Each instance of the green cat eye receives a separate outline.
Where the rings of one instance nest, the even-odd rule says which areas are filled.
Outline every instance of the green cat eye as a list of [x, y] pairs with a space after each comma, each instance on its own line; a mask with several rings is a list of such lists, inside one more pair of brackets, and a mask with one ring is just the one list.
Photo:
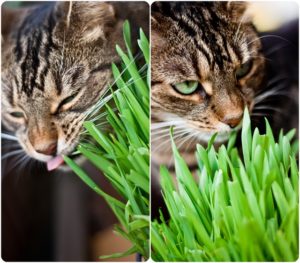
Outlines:
[[12, 112], [9, 114], [15, 118], [24, 118], [25, 116], [23, 112]]
[[240, 79], [244, 77], [249, 73], [252, 68], [252, 60], [250, 60], [245, 63], [239, 66], [241, 67], [237, 68], [236, 72], [235, 72], [237, 80], [238, 79]]
[[192, 94], [197, 88], [199, 83], [196, 81], [186, 81], [184, 82], [178, 83], [173, 85], [174, 89], [178, 92], [182, 94], [187, 95]]

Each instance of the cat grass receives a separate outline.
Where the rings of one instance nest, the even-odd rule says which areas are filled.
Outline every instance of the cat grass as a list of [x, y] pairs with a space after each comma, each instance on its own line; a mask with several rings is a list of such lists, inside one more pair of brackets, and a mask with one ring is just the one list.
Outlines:
[[[139, 61], [143, 60], [144, 64], [141, 68], [136, 62], [137, 57], [133, 57], [130, 28], [128, 21], [126, 21], [123, 28], [126, 51], [122, 50], [120, 46], [115, 47], [122, 62], [121, 66], [111, 65], [114, 78], [114, 87], [111, 87], [109, 99], [105, 102], [113, 101], [114, 108], [108, 103], [101, 104], [105, 109], [101, 114], [98, 108], [95, 112], [99, 115], [92, 114], [94, 121], [85, 121], [84, 126], [86, 131], [84, 139], [79, 145], [77, 150], [100, 171], [99, 176], [105, 176], [116, 190], [122, 201], [118, 200], [104, 192], [89, 176], [86, 172], [71, 159], [65, 155], [64, 160], [83, 181], [98, 194], [105, 199], [118, 219], [120, 224], [115, 225], [115, 233], [130, 241], [133, 246], [127, 251], [100, 257], [101, 259], [126, 256], [137, 252], [146, 260], [149, 256], [149, 227], [150, 223], [149, 216], [149, 81], [149, 72], [148, 68], [149, 58], [149, 43], [144, 33], [140, 29], [140, 37], [137, 41], [140, 51], [140, 57]], [[99, 125], [99, 120], [103, 120], [103, 115], [109, 128], [110, 132], [103, 131]], [[95, 142], [87, 144], [86, 140]]]
[[213, 145], [215, 134], [206, 149], [198, 144], [196, 155], [198, 162], [198, 173], [195, 179], [184, 160], [180, 155], [173, 140], [172, 147], [174, 156], [176, 173], [176, 184], [174, 184], [172, 176], [166, 167], [162, 166], [160, 170], [163, 197], [166, 204], [170, 219], [165, 219], [161, 213], [160, 220], [152, 221], [151, 234], [151, 258], [156, 261], [295, 261], [298, 257], [299, 245], [298, 236], [298, 208], [299, 204], [298, 185], [299, 173], [297, 163], [298, 144], [291, 141], [296, 131], [292, 131], [283, 136], [282, 132], [276, 142], [268, 122], [266, 120], [266, 134], [261, 134], [257, 128], [252, 135], [249, 114], [246, 109], [243, 121], [242, 136], [242, 151], [240, 155], [235, 145], [236, 134], [232, 135], [227, 146], [222, 145], [217, 151]]

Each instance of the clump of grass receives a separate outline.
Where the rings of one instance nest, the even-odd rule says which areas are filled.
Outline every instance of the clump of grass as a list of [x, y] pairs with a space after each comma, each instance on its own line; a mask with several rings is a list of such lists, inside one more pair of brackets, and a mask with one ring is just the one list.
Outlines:
[[[119, 257], [139, 252], [146, 260], [149, 255], [149, 211], [149, 84], [147, 80], [149, 57], [149, 42], [141, 29], [138, 44], [145, 63], [140, 69], [131, 51], [131, 37], [129, 23], [125, 22], [123, 30], [127, 53], [118, 46], [116, 48], [117, 52], [122, 61], [121, 66], [112, 65], [115, 86], [110, 96], [100, 102], [92, 115], [92, 121], [87, 121], [83, 124], [86, 130], [85, 139], [96, 143], [87, 143], [81, 142], [78, 147], [78, 152], [83, 155], [97, 168], [104, 174], [119, 194], [123, 201], [117, 200], [100, 189], [85, 172], [69, 157], [64, 157], [65, 161], [84, 182], [106, 200], [117, 217], [121, 225], [115, 225], [115, 232], [132, 242], [132, 246], [128, 251], [108, 256], [104, 256], [100, 258], [113, 257]], [[105, 132], [98, 129], [99, 121], [104, 115], [112, 132]], [[112, 108], [107, 102], [112, 99], [116, 108]], [[99, 112], [100, 107], [105, 107], [105, 114]]]
[[161, 214], [160, 221], [156, 220], [152, 223], [151, 231], [152, 259], [156, 261], [295, 261], [298, 257], [298, 169], [296, 157], [299, 148], [297, 144], [290, 145], [296, 131], [291, 131], [284, 136], [280, 134], [278, 142], [275, 141], [271, 128], [266, 120], [266, 134], [261, 135], [257, 129], [251, 134], [249, 113], [246, 109], [244, 116], [242, 132], [242, 157], [238, 153], [238, 149], [234, 146], [236, 135], [232, 135], [227, 146], [221, 146], [217, 151], [213, 145], [214, 135], [206, 149], [198, 145], [196, 153], [199, 168], [196, 181], [172, 140], [172, 147], [175, 161], [176, 177], [177, 185], [174, 185], [171, 175], [166, 168], [162, 166], [160, 171], [163, 196], [170, 216], [167, 222]]

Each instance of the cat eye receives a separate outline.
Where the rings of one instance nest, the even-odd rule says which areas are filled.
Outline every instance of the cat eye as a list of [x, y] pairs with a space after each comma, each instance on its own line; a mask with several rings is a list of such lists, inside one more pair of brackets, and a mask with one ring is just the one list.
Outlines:
[[252, 60], [249, 60], [243, 64], [238, 68], [237, 69], [235, 73], [237, 80], [238, 80], [244, 77], [251, 71], [252, 67]]
[[66, 104], [70, 102], [76, 97], [78, 93], [74, 94], [64, 99], [64, 100], [59, 104], [62, 105]]
[[79, 94], [77, 93], [74, 94], [68, 97], [61, 101], [57, 108], [57, 112], [60, 111], [63, 106], [69, 103], [73, 100], [74, 100], [74, 98]]
[[184, 95], [189, 95], [196, 91], [197, 88], [199, 84], [197, 81], [186, 81], [184, 82], [183, 82], [172, 85], [175, 90], [180, 93]]
[[15, 118], [24, 118], [25, 116], [23, 112], [19, 112], [15, 111], [17, 112], [11, 112], [10, 115]]

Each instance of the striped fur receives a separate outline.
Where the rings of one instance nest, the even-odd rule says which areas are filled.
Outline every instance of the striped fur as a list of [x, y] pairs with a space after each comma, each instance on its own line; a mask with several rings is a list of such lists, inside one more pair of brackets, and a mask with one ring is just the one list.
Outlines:
[[[151, 59], [152, 85], [152, 158], [156, 163], [171, 164], [171, 158], [168, 137], [168, 126], [175, 126], [174, 133], [175, 140], [191, 166], [195, 163], [193, 155], [196, 143], [205, 144], [212, 134], [219, 132], [219, 142], [226, 140], [232, 126], [230, 120], [239, 120], [246, 105], [251, 109], [255, 93], [261, 86], [264, 76], [264, 58], [261, 52], [261, 44], [256, 31], [247, 14], [246, 4], [242, 2], [157, 2], [152, 5], [151, 22], [152, 30], [151, 35], [152, 55]], [[185, 81], [196, 81], [200, 83], [198, 89], [192, 95], [184, 95], [177, 92], [173, 87], [176, 83], [180, 83]], [[252, 66], [248, 74], [241, 79], [237, 79], [235, 74], [237, 69], [250, 60], [252, 61]]]
[[[20, 143], [28, 155], [42, 161], [47, 161], [53, 157], [50, 155], [69, 154], [77, 144], [82, 130], [82, 122], [86, 119], [87, 113], [103, 93], [111, 80], [111, 62], [119, 62], [115, 50], [115, 45], [122, 42], [122, 25], [124, 21], [123, 14], [119, 16], [115, 11], [119, 8], [125, 13], [130, 14], [130, 10], [124, 10], [124, 5], [118, 3], [90, 2], [46, 2], [41, 5], [15, 11], [9, 10], [3, 10], [2, 17], [2, 121], [6, 128], [15, 133]], [[46, 153], [49, 145], [57, 143], [57, 150], [50, 154]], [[25, 118], [16, 118], [10, 114], [14, 112], [22, 112]], [[139, 4], [135, 4], [136, 8], [140, 8]]]

